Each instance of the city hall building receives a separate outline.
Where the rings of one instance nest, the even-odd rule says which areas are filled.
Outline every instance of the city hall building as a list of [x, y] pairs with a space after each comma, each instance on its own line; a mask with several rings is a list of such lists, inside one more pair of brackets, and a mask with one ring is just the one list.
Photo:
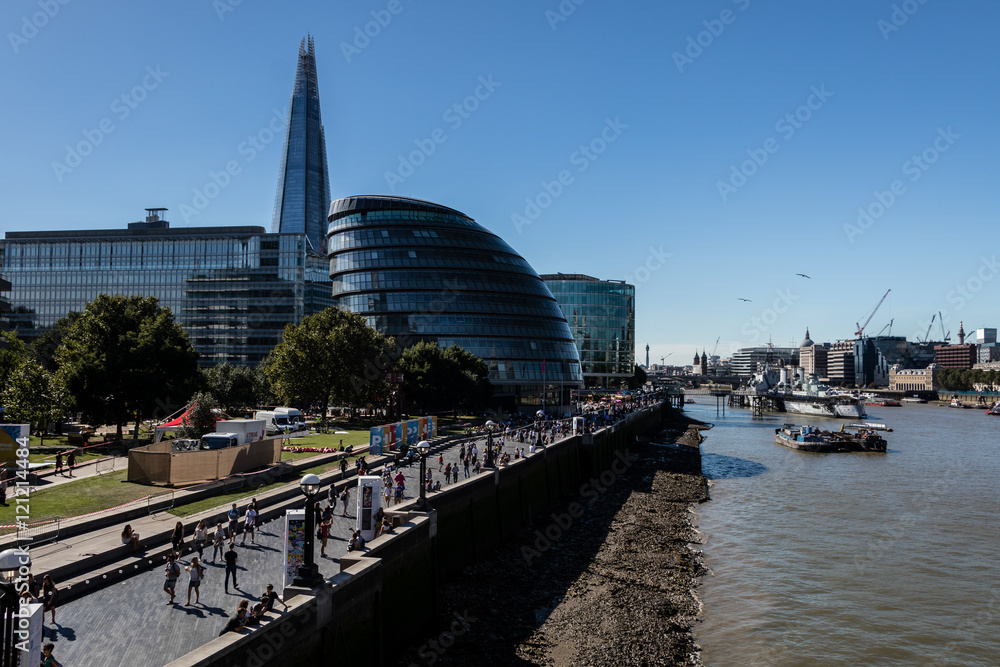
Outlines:
[[338, 308], [359, 314], [381, 333], [410, 344], [422, 339], [446, 348], [455, 345], [486, 361], [496, 403], [508, 410], [526, 410], [570, 404], [570, 392], [583, 386], [580, 359], [573, 337], [557, 301], [533, 268], [507, 243], [463, 213], [441, 205], [415, 199], [391, 196], [356, 196], [333, 201], [330, 208], [327, 245], [334, 300]]

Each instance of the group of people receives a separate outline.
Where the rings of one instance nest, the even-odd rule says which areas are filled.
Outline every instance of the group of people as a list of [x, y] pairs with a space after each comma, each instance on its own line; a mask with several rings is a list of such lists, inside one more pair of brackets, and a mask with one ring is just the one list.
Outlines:
[[267, 584], [266, 589], [258, 602], [251, 606], [249, 600], [245, 599], [240, 601], [235, 614], [227, 623], [219, 634], [221, 636], [229, 632], [241, 632], [246, 628], [260, 625], [265, 618], [266, 613], [272, 611], [275, 602], [280, 603], [286, 611], [289, 606], [279, 597], [272, 584]]
[[[73, 478], [73, 473], [76, 463], [76, 449], [67, 452], [66, 465], [68, 472], [68, 476]], [[63, 451], [56, 454], [55, 467], [55, 474], [65, 475], [63, 467]]]

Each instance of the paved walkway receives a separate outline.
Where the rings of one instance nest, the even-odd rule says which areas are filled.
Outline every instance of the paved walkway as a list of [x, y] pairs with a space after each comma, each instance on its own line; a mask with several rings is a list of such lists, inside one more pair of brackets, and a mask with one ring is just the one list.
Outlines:
[[[59, 607], [56, 611], [57, 625], [46, 627], [46, 639], [57, 644], [53, 655], [65, 665], [140, 665], [151, 667], [163, 665], [208, 642], [219, 633], [243, 598], [257, 602], [267, 583], [272, 583], [279, 592], [283, 587], [281, 559], [284, 517], [262, 524], [255, 545], [238, 543], [240, 590], [223, 591], [224, 567], [220, 564], [210, 565], [201, 589], [201, 604], [186, 607], [188, 573], [183, 571], [177, 587], [177, 605], [166, 605], [168, 595], [162, 591], [165, 559], [137, 558], [133, 565], [148, 571]], [[339, 560], [347, 551], [347, 540], [355, 523], [356, 493], [352, 492], [348, 517], [341, 516], [342, 509], [338, 506], [327, 549], [327, 557], [320, 558], [317, 543], [316, 554], [321, 573], [328, 578], [339, 572]], [[406, 478], [406, 500], [418, 495], [419, 463], [402, 469]], [[445, 450], [445, 463], [457, 461], [460, 444], [456, 443]], [[427, 462], [435, 481], [443, 478], [437, 469], [437, 456], [432, 455]], [[181, 559], [182, 567], [190, 563], [190, 552]], [[481, 459], [484, 439], [480, 437], [478, 444]], [[211, 561], [211, 548], [205, 551], [206, 560]], [[507, 444], [504, 451], [513, 452], [513, 444]]]

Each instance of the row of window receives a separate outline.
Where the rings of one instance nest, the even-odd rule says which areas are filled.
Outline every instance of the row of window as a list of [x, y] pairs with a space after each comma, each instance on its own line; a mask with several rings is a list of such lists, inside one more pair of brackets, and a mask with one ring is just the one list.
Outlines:
[[[624, 297], [634, 298], [635, 292], [634, 286], [620, 283], [547, 280], [546, 281], [554, 295], [555, 294], [565, 295], [566, 299], [570, 301], [574, 298], [585, 298], [597, 295], [605, 295], [611, 298], [620, 299]], [[560, 296], [560, 301], [564, 300]]]
[[498, 238], [479, 232], [451, 230], [445, 236], [443, 241], [436, 230], [407, 229], [379, 230], [361, 229], [339, 233], [330, 237], [329, 249], [331, 253], [353, 248], [401, 246], [431, 246], [442, 249], [459, 247], [515, 254], [505, 243], [498, 243]]
[[478, 273], [435, 271], [380, 270], [340, 274], [333, 278], [333, 294], [362, 290], [410, 290], [423, 289], [440, 290], [444, 293], [456, 293], [460, 291], [470, 291], [491, 292], [501, 295], [513, 293], [537, 296], [552, 304], [553, 308], [558, 308], [542, 282], [526, 274], [521, 276], [506, 274], [500, 277], [492, 277], [492, 273]]
[[358, 313], [381, 312], [411, 313], [415, 314], [450, 312], [495, 314], [507, 316], [533, 316], [562, 321], [561, 314], [555, 306], [542, 301], [533, 302], [527, 299], [512, 298], [508, 295], [501, 297], [479, 294], [417, 293], [391, 292], [354, 295], [339, 298], [337, 302], [342, 309]]
[[331, 275], [347, 271], [404, 267], [410, 267], [430, 269], [437, 268], [460, 268], [474, 270], [506, 270], [532, 275], [533, 271], [526, 261], [516, 256], [490, 253], [463, 252], [459, 251], [449, 252], [448, 249], [437, 248], [424, 250], [371, 250], [353, 251], [331, 257], [330, 270]]

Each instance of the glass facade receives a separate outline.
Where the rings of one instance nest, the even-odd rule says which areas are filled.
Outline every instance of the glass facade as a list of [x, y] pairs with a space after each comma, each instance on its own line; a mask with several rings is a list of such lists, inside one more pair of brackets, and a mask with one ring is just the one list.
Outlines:
[[8, 232], [0, 245], [0, 270], [10, 278], [11, 323], [26, 339], [39, 335], [71, 311], [80, 311], [99, 294], [153, 296], [172, 310], [178, 322], [186, 329], [203, 367], [225, 362], [254, 367], [280, 340], [286, 323], [299, 323], [304, 316], [318, 312], [333, 304], [326, 260], [311, 252], [304, 234], [267, 234], [262, 226], [170, 229], [164, 220], [160, 226], [119, 230], [44, 232]]
[[579, 357], [563, 313], [545, 284], [527, 262], [504, 241], [462, 213], [438, 204], [400, 197], [368, 196], [340, 199], [331, 204], [328, 229], [329, 271], [337, 307], [363, 315], [371, 326], [407, 345], [423, 339], [445, 347], [456, 345], [486, 361], [496, 396], [512, 408], [540, 405], [544, 385], [546, 405], [563, 404], [570, 389], [583, 385]]
[[289, 104], [285, 141], [280, 163], [279, 178], [272, 221], [272, 232], [305, 234], [315, 251], [323, 252], [327, 211], [330, 200], [330, 190], [324, 130], [321, 117], [314, 44], [311, 36], [300, 44], [294, 87]]
[[558, 303], [568, 323], [579, 353], [585, 386], [589, 388], [618, 388], [634, 374], [635, 358], [634, 342], [635, 324], [635, 287], [620, 281], [603, 281], [593, 277], [575, 274], [552, 274], [541, 276]]

